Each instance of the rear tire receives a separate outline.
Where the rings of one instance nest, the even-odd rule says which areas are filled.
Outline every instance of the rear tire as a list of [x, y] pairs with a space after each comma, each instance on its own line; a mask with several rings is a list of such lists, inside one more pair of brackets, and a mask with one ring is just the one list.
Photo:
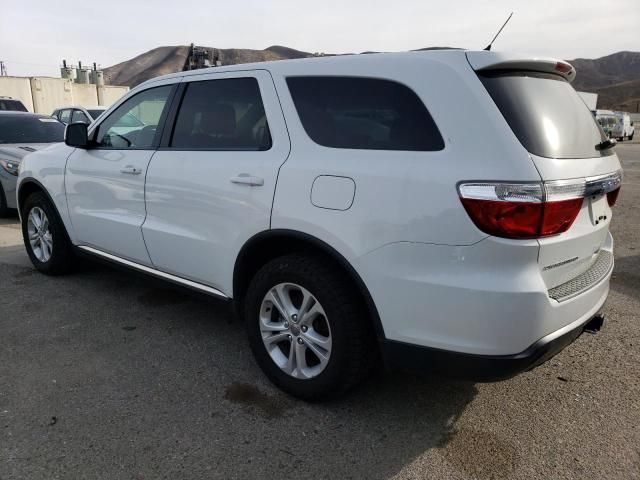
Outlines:
[[367, 319], [366, 310], [358, 292], [340, 269], [323, 259], [306, 254], [290, 254], [273, 260], [262, 267], [252, 279], [245, 298], [245, 317], [250, 345], [258, 365], [273, 383], [291, 395], [306, 400], [320, 400], [342, 395], [365, 378], [374, 363], [376, 349], [373, 332]]
[[48, 275], [61, 275], [69, 272], [73, 269], [75, 262], [73, 247], [69, 239], [62, 221], [47, 196], [42, 192], [34, 192], [26, 199], [22, 211], [22, 230], [25, 247], [32, 263], [37, 270]]

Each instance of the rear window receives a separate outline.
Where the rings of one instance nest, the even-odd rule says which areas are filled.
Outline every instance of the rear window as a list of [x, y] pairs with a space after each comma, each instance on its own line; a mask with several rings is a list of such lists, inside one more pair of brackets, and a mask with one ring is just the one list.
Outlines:
[[314, 76], [312, 77], [288, 77], [287, 83], [302, 124], [306, 132], [313, 141], [326, 147], [352, 149], [423, 151], [435, 151], [444, 149], [444, 142], [436, 125], [423, 103], [411, 89], [397, 82], [380, 79], [353, 77], [332, 77]]
[[603, 151], [596, 149], [596, 145], [605, 140], [606, 136], [581, 98], [569, 83], [558, 75], [533, 72], [523, 72], [503, 71], [478, 74], [480, 79], [517, 137], [528, 151], [537, 156], [553, 158], [587, 158], [611, 153], [611, 150]]
[[21, 101], [9, 99], [0, 99], [0, 110], [11, 111], [21, 111], [26, 112], [28, 111]]
[[65, 126], [56, 119], [49, 117], [40, 117], [28, 115], [16, 114], [8, 114], [6, 115], [0, 115], [0, 144], [29, 143], [51, 143], [64, 141], [64, 134]]

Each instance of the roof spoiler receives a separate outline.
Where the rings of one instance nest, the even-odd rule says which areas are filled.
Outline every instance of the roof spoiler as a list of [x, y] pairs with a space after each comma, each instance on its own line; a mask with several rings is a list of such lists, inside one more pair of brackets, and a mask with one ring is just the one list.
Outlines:
[[574, 67], [566, 61], [549, 58], [537, 58], [514, 54], [483, 51], [474, 51], [465, 53], [472, 68], [476, 71], [501, 70], [522, 70], [556, 74], [561, 76], [571, 83], [576, 78], [576, 72]]

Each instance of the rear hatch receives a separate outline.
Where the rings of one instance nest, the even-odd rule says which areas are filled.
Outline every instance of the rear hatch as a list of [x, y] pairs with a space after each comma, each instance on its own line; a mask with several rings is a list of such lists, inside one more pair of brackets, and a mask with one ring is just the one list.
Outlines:
[[572, 66], [566, 62], [549, 59], [529, 59], [487, 52], [467, 52], [467, 59], [515, 135], [529, 153], [542, 179], [542, 194], [546, 202], [557, 205], [565, 204], [566, 218], [570, 225], [562, 233], [538, 236], [540, 270], [551, 297], [561, 302], [580, 293], [606, 275], [613, 266], [609, 228], [612, 212], [611, 208], [618, 194], [622, 175], [620, 163], [607, 137], [581, 98], [570, 84], [576, 74]]

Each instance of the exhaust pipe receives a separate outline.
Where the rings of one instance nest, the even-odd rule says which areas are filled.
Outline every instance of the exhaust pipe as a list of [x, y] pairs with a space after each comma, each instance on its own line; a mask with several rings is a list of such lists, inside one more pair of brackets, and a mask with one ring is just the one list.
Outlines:
[[584, 331], [588, 333], [594, 334], [601, 330], [605, 320], [604, 314], [596, 314], [593, 318], [586, 323], [584, 327]]

